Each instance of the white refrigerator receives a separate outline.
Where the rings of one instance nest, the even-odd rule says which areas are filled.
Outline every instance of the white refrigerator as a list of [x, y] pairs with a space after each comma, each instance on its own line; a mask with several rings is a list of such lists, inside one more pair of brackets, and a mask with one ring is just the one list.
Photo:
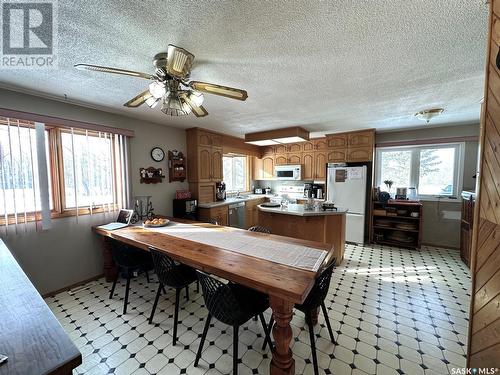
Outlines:
[[365, 211], [367, 188], [367, 166], [342, 166], [338, 164], [329, 163], [327, 169], [327, 201], [334, 202], [335, 206], [341, 209], [347, 209], [346, 220], [346, 241], [361, 244], [364, 242], [365, 217]]

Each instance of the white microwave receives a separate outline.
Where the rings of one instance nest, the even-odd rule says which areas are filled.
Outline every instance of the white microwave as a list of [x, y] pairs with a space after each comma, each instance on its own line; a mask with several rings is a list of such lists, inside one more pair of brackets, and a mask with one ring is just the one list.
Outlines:
[[301, 165], [277, 165], [279, 166], [275, 166], [274, 173], [275, 171], [275, 178], [279, 180], [302, 180]]

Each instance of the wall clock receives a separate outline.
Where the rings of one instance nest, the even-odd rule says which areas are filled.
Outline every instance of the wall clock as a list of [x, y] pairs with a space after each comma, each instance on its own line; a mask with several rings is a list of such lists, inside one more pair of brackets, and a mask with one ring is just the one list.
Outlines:
[[161, 162], [164, 158], [165, 157], [165, 153], [162, 148], [158, 147], [154, 147], [151, 151], [151, 156], [153, 160], [157, 162]]

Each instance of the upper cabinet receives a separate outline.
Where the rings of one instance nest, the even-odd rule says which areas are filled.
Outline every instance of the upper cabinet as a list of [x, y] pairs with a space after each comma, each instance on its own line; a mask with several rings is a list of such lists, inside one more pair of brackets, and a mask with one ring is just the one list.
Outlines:
[[332, 134], [334, 135], [329, 135], [326, 137], [329, 150], [330, 149], [339, 148], [343, 148], [347, 147], [347, 135], [345, 134]]
[[187, 142], [188, 181], [194, 183], [205, 182], [215, 182], [222, 181], [222, 158], [223, 154], [222, 147], [223, 139], [222, 135], [195, 128], [186, 130]]
[[360, 132], [356, 132], [350, 133], [348, 135], [347, 143], [348, 147], [372, 147], [374, 140], [374, 132], [372, 131], [364, 131]]
[[327, 139], [325, 138], [319, 138], [313, 140], [314, 148], [314, 150], [319, 151], [324, 151], [328, 149]]
[[300, 143], [293, 143], [288, 145], [288, 152], [293, 153], [300, 153], [302, 150], [302, 144]]
[[277, 154], [286, 154], [284, 153], [288, 152], [288, 146], [284, 144], [280, 144], [282, 145], [278, 145], [274, 146], [274, 153]]
[[276, 154], [275, 157], [275, 165], [279, 165], [288, 164], [288, 160], [286, 155], [284, 154]]
[[274, 166], [282, 164], [302, 164], [302, 180], [325, 180], [326, 176], [326, 163], [333, 163], [358, 162], [368, 162], [373, 160], [374, 146], [374, 129], [368, 130], [334, 134], [330, 134], [325, 137], [312, 139], [304, 142], [271, 146], [265, 147], [261, 147], [262, 159], [257, 159], [254, 165], [254, 179], [271, 179], [274, 175]]

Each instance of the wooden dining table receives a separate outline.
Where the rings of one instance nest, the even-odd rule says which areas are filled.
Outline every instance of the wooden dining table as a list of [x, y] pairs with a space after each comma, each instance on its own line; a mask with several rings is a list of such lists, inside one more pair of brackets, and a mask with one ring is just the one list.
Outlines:
[[175, 260], [179, 262], [254, 289], [269, 295], [270, 306], [275, 320], [272, 332], [275, 343], [272, 353], [272, 360], [270, 364], [270, 373], [274, 375], [295, 374], [295, 363], [290, 346], [292, 338], [292, 330], [290, 324], [293, 314], [294, 304], [304, 302], [322, 268], [330, 261], [333, 255], [332, 245], [323, 243], [287, 237], [247, 231], [240, 229], [178, 219], [173, 219], [177, 222], [191, 224], [216, 231], [224, 231], [224, 235], [231, 236], [236, 234], [260, 239], [265, 238], [285, 244], [302, 245], [306, 247], [328, 252], [321, 267], [315, 272], [248, 255], [203, 243], [202, 241], [193, 241], [158, 232], [139, 226], [133, 226], [111, 231], [105, 230], [96, 226], [92, 228], [94, 232], [102, 236], [104, 255], [104, 272], [107, 280], [111, 282], [116, 274], [111, 254], [111, 240], [115, 240], [147, 251], [151, 247], [162, 251]]

